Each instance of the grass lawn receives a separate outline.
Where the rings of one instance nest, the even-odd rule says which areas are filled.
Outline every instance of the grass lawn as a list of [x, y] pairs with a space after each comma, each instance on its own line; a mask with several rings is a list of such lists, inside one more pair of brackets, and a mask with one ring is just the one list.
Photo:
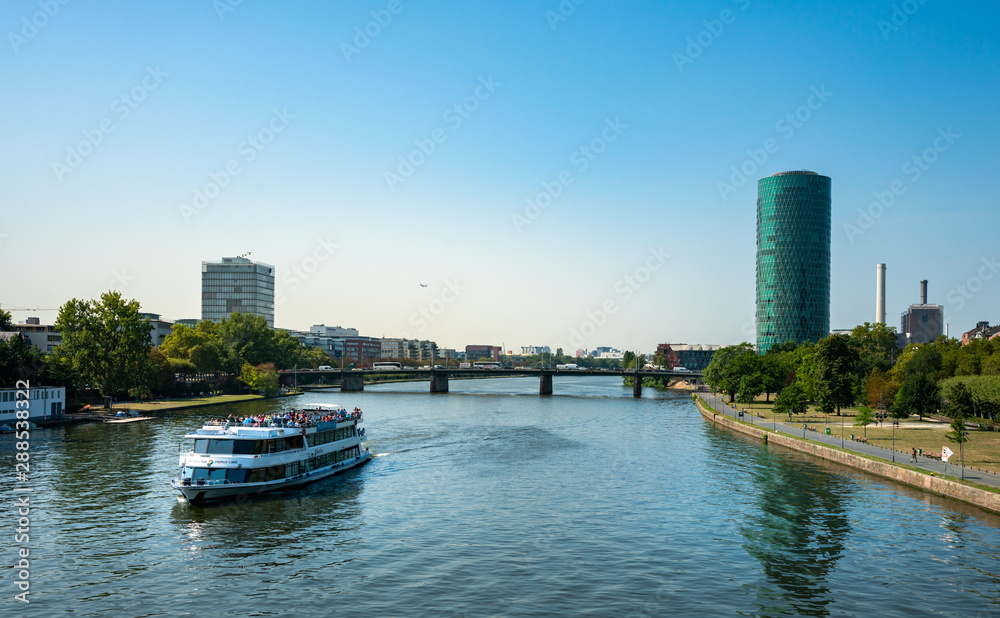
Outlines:
[[[925, 420], [921, 422], [917, 416], [899, 421], [906, 427], [897, 427], [895, 431], [895, 450], [909, 461], [912, 447], [940, 456], [942, 446], [948, 446], [955, 454], [950, 462], [959, 463], [959, 444], [950, 442], [944, 435], [950, 431], [950, 424]], [[1000, 474], [1000, 432], [969, 430], [969, 441], [964, 444], [964, 460], [966, 466]], [[866, 428], [854, 426], [854, 418], [857, 413], [857, 408], [843, 409], [843, 418], [835, 414], [823, 414], [811, 406], [806, 414], [794, 416], [790, 424], [801, 426], [804, 422], [823, 434], [828, 426], [831, 435], [841, 437], [843, 419], [843, 437], [849, 441], [852, 434], [858, 437], [866, 435]], [[867, 443], [889, 449], [893, 447], [893, 432], [890, 418], [881, 427], [871, 423], [867, 428]], [[763, 397], [753, 403], [752, 408], [758, 423], [764, 418], [770, 421], [772, 417], [773, 402], [767, 403]], [[737, 403], [737, 409], [746, 409], [749, 413], [751, 405]], [[787, 415], [778, 415], [777, 420], [789, 422]], [[806, 438], [813, 432], [806, 432]]]
[[152, 412], [183, 408], [194, 406], [230, 403], [250, 400], [263, 399], [264, 397], [260, 395], [246, 394], [248, 395], [224, 395], [153, 401], [137, 402], [119, 402], [113, 405], [116, 410], [136, 410], [140, 412]]

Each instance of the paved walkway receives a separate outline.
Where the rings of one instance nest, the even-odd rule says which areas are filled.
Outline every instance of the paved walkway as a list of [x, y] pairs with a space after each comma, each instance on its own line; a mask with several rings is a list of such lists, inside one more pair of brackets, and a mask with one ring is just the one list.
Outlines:
[[[946, 463], [919, 456], [916, 464], [911, 462], [911, 453], [894, 452], [890, 449], [857, 442], [836, 436], [804, 431], [801, 425], [790, 425], [784, 422], [777, 422], [753, 416], [747, 411], [742, 420], [746, 421], [791, 437], [804, 438], [864, 455], [890, 461], [901, 463], [933, 473], [937, 476], [944, 477], [947, 466], [947, 478], [963, 479], [1000, 489], [1000, 475], [995, 474], [957, 465], [958, 458], [957, 445], [952, 449], [956, 452], [953, 457], [954, 463]], [[699, 392], [702, 401], [717, 412], [739, 420], [739, 410], [731, 407], [725, 401], [723, 396], [705, 392]]]

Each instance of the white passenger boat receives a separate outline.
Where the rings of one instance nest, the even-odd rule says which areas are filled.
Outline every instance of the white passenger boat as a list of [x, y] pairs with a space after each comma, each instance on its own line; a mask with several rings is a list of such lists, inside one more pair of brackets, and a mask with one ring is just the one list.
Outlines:
[[362, 417], [359, 409], [349, 412], [340, 406], [329, 404], [313, 404], [306, 408], [279, 415], [251, 417], [238, 421], [234, 418], [213, 420], [198, 430], [184, 436], [178, 477], [170, 482], [190, 503], [213, 500], [236, 495], [260, 493], [291, 488], [316, 481], [365, 463], [371, 458], [370, 451], [360, 445], [365, 431], [357, 427]]

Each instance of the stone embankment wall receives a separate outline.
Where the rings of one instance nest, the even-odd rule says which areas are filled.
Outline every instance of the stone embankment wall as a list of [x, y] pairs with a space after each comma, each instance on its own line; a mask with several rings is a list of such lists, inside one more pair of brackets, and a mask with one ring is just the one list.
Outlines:
[[766, 431], [759, 428], [745, 425], [715, 412], [697, 400], [697, 405], [703, 416], [717, 424], [763, 440], [766, 433], [768, 443], [775, 444], [859, 469], [869, 473], [936, 494], [970, 503], [994, 512], [1000, 513], [1000, 494], [955, 482], [926, 473], [908, 469], [888, 463], [868, 459], [860, 455], [797, 439], [793, 437]]

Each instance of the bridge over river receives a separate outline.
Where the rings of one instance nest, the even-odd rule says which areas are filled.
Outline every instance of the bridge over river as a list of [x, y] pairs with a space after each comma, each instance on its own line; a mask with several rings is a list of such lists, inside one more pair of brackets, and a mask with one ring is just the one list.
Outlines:
[[[280, 372], [282, 385], [290, 385], [300, 377], [322, 377], [339, 383], [341, 392], [364, 391], [365, 377], [374, 376], [429, 380], [431, 393], [449, 393], [449, 379], [519, 376], [539, 376], [539, 395], [551, 395], [553, 391], [553, 377], [572, 378], [599, 376], [630, 376], [642, 378], [679, 378], [690, 382], [701, 383], [702, 376], [701, 372], [652, 370], [619, 370], [597, 369], [508, 368], [494, 369], [472, 368], [409, 368], [397, 370], [374, 369], [328, 370], [284, 370]], [[642, 379], [636, 379], [633, 386], [633, 397], [641, 397]]]

